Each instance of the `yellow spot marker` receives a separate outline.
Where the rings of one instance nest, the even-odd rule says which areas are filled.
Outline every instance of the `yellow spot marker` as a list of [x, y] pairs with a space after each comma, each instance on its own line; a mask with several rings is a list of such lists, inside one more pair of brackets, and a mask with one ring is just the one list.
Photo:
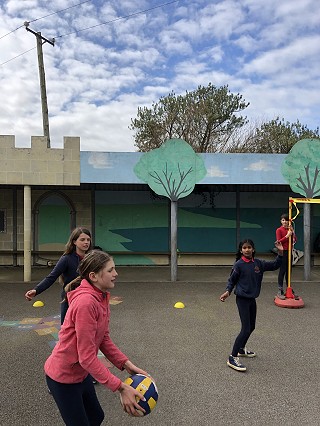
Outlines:
[[43, 307], [44, 305], [44, 303], [42, 301], [38, 300], [39, 301], [35, 301], [33, 304], [33, 307]]
[[176, 302], [174, 306], [174, 307], [178, 309], [182, 309], [186, 307], [185, 306], [182, 302]]

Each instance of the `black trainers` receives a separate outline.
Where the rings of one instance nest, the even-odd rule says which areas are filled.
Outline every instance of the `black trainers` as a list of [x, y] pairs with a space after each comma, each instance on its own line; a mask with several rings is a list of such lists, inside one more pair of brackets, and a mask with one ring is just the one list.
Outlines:
[[256, 353], [252, 351], [247, 350], [246, 346], [245, 348], [241, 348], [238, 353], [238, 357], [247, 357], [252, 358], [256, 356]]
[[285, 300], [285, 297], [283, 289], [281, 289], [279, 288], [277, 295], [278, 298], [282, 300]]
[[246, 367], [240, 363], [239, 358], [234, 356], [230, 355], [227, 361], [227, 365], [232, 368], [238, 371], [246, 372]]

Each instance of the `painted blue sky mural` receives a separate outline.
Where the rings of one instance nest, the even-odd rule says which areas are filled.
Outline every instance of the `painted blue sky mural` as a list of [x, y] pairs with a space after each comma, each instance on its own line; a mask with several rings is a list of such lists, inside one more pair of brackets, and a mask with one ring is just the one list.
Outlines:
[[[287, 184], [281, 173], [281, 166], [285, 156], [284, 154], [200, 154], [203, 158], [207, 170], [207, 174], [198, 184]], [[119, 152], [92, 152], [82, 151], [80, 155], [81, 157], [81, 183], [144, 183], [134, 174], [134, 167], [144, 153], [132, 152], [123, 153]]]

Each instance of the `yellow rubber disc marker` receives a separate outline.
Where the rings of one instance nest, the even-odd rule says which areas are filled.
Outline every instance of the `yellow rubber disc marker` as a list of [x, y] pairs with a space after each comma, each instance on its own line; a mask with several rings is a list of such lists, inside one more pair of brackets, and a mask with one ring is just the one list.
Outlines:
[[185, 306], [182, 302], [176, 302], [174, 306], [174, 307], [178, 309], [182, 309], [186, 307]]
[[44, 305], [44, 303], [42, 301], [38, 300], [39, 301], [35, 301], [33, 304], [33, 307], [43, 307]]

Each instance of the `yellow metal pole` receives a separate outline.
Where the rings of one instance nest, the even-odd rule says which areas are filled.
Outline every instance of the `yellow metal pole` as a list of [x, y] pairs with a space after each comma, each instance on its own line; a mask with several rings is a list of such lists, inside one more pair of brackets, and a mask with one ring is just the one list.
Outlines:
[[[291, 267], [292, 249], [292, 236], [291, 234], [289, 238], [288, 253], [288, 278], [287, 287], [290, 288], [291, 286]], [[292, 205], [293, 199], [289, 198], [289, 226], [291, 226], [292, 214]]]

